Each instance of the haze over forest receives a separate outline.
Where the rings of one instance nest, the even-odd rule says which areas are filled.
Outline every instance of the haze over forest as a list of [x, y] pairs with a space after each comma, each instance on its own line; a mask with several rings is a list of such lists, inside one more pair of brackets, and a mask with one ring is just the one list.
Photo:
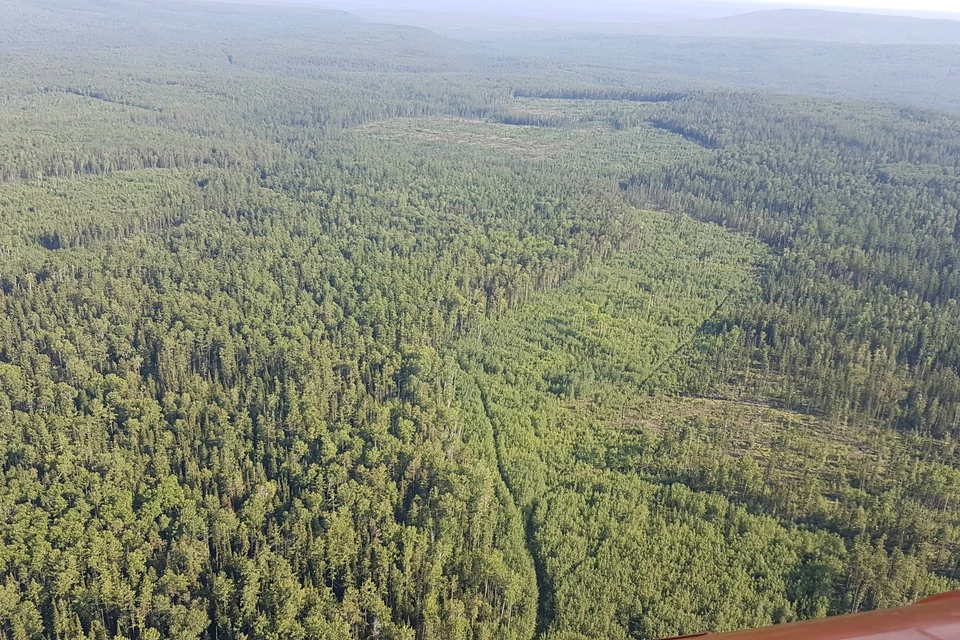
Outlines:
[[[350, 11], [385, 9], [430, 13], [514, 16], [532, 16], [549, 19], [612, 22], [616, 20], [635, 22], [701, 20], [726, 17], [762, 10], [791, 9], [826, 10], [837, 12], [856, 12], [869, 15], [894, 15], [927, 18], [960, 18], [960, 13], [947, 2], [885, 2], [880, 0], [871, 8], [868, 0], [845, 5], [822, 1], [779, 2], [775, 0], [680, 0], [673, 2], [663, 2], [656, 0], [598, 0], [594, 2], [584, 2], [577, 0], [558, 0], [554, 2], [539, 0], [518, 0], [514, 2], [503, 0], [460, 0], [453, 2], [446, 0], [315, 0], [319, 6], [335, 6]], [[900, 6], [897, 8], [878, 8], [882, 4]]]
[[6, 0], [0, 32], [0, 639], [183, 640], [641, 640], [757, 627], [902, 605], [960, 587], [960, 24], [941, 18], [711, 3], [522, 2], [446, 3], [130, 0]]

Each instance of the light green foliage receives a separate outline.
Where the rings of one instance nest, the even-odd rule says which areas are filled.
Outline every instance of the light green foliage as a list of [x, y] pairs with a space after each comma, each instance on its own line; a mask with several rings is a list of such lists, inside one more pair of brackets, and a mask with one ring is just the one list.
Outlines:
[[[487, 328], [483, 346], [472, 340], [460, 340], [462, 365], [474, 374], [498, 442], [499, 467], [528, 520], [528, 542], [542, 573], [540, 618], [545, 637], [658, 637], [706, 629], [727, 630], [897, 603], [949, 587], [949, 582], [923, 568], [944, 559], [942, 541], [956, 539], [955, 512], [947, 517], [898, 489], [910, 481], [905, 465], [943, 471], [943, 463], [925, 464], [920, 442], [874, 429], [867, 435], [830, 430], [821, 420], [755, 404], [713, 399], [680, 399], [674, 393], [705, 393], [728, 384], [714, 358], [736, 346], [736, 331], [716, 333], [716, 323], [755, 295], [760, 277], [753, 266], [765, 256], [757, 245], [715, 227], [661, 214], [639, 213], [644, 239], [640, 246], [531, 301], [510, 318]], [[876, 467], [877, 458], [910, 461], [900, 468]], [[873, 477], [868, 485], [853, 475], [868, 468]], [[904, 511], [893, 521], [889, 509], [895, 503]]]

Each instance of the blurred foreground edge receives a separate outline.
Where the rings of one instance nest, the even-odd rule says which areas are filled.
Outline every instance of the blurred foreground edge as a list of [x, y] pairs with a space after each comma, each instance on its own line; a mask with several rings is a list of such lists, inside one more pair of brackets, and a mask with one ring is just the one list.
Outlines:
[[718, 640], [960, 640], [960, 591], [953, 591], [924, 599], [910, 606], [798, 622], [764, 628], [717, 634], [703, 633], [669, 639], [708, 637]]

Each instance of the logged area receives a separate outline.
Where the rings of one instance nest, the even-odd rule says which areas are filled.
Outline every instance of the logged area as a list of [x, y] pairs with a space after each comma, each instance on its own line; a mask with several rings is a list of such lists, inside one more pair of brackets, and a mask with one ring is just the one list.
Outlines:
[[[836, 100], [762, 63], [748, 85], [714, 86], [679, 63], [656, 74], [638, 67], [635, 58], [667, 36], [649, 36], [623, 56], [624, 39], [571, 34], [477, 42], [308, 7], [102, 0], [15, 0], [0, 28], [0, 639], [646, 640], [710, 630], [717, 632], [905, 604], [960, 585], [960, 115], [919, 108], [898, 89], [874, 103], [883, 86], [851, 84]], [[802, 43], [782, 55], [820, 54], [860, 62], [877, 48]], [[946, 44], [897, 55], [942, 57]], [[780, 79], [796, 96], [760, 92]], [[935, 106], [960, 109], [948, 91]], [[693, 45], [678, 38], [667, 55]]]

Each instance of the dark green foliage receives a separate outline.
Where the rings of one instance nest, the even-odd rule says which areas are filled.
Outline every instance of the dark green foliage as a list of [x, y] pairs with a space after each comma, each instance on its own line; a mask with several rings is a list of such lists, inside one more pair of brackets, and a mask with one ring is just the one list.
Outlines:
[[722, 96], [677, 108], [661, 126], [719, 149], [696, 164], [688, 162], [637, 176], [631, 188], [639, 198], [694, 212], [698, 217], [751, 233], [773, 247], [780, 255], [767, 274], [763, 299], [736, 317], [766, 369], [786, 379], [779, 395], [791, 405], [859, 421], [878, 421], [903, 429], [941, 436], [960, 433], [956, 408], [960, 397], [960, 319], [956, 302], [960, 292], [960, 209], [958, 176], [960, 120], [953, 116], [877, 107], [865, 114], [849, 114], [800, 104], [788, 111], [780, 98], [744, 100], [735, 96]]

